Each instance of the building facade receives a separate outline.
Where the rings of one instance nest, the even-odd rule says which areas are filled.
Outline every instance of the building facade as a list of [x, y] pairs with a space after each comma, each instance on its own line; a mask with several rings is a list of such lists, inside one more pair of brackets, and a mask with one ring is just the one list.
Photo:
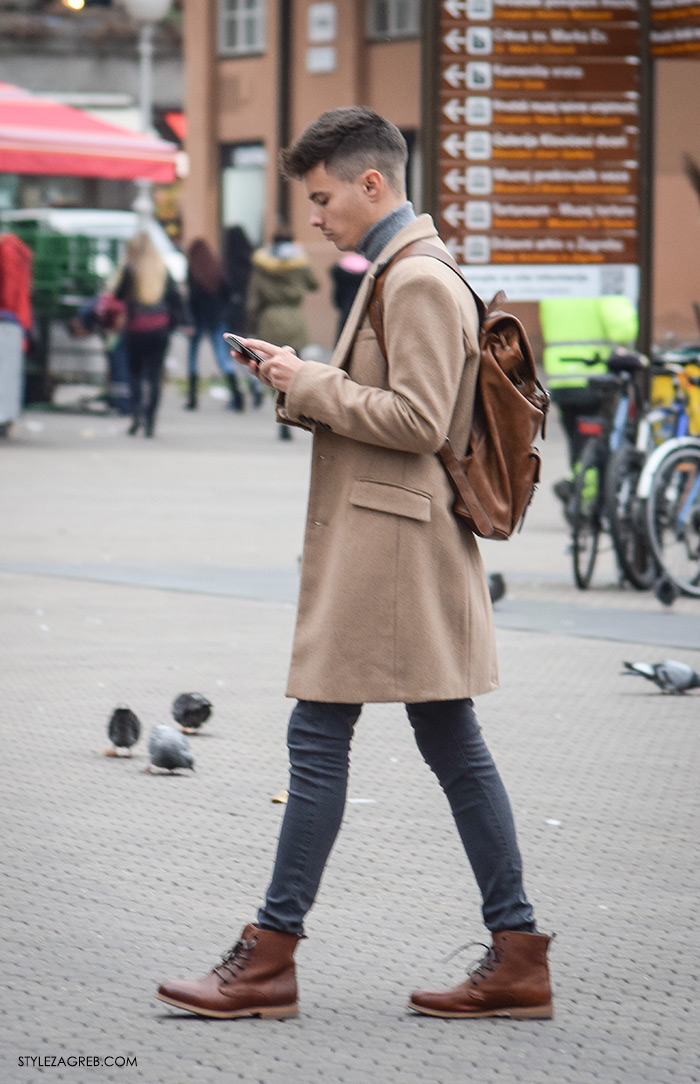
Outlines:
[[306, 307], [311, 340], [329, 347], [336, 321], [330, 301], [327, 272], [339, 253], [308, 225], [308, 205], [301, 185], [282, 182], [277, 171], [277, 155], [320, 111], [350, 104], [364, 104], [390, 117], [406, 135], [411, 154], [409, 173], [410, 197], [421, 207], [420, 87], [421, 83], [420, 0], [347, 0], [319, 4], [308, 0], [184, 0], [185, 86], [188, 133], [189, 176], [184, 199], [185, 241], [202, 235], [218, 247], [223, 228], [241, 224], [253, 245], [268, 240], [276, 225], [287, 224], [307, 250], [317, 273], [326, 286]]

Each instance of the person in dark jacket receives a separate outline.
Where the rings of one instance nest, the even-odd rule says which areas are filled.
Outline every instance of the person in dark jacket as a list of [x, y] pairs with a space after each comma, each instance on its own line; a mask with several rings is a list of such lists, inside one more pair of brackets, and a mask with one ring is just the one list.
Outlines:
[[331, 268], [330, 273], [333, 286], [333, 303], [339, 312], [336, 336], [336, 342], [343, 329], [364, 274], [369, 265], [368, 259], [358, 253], [352, 252], [343, 255], [339, 261]]
[[244, 402], [234, 364], [222, 336], [226, 328], [224, 315], [229, 299], [229, 289], [221, 261], [203, 238], [197, 238], [191, 243], [188, 253], [188, 277], [189, 306], [193, 329], [190, 338], [188, 356], [188, 396], [185, 409], [197, 409], [198, 376], [197, 359], [201, 338], [207, 336], [211, 342], [216, 361], [226, 380], [231, 394], [230, 406], [237, 411], [244, 409]]
[[131, 390], [132, 423], [128, 431], [129, 435], [135, 435], [142, 426], [147, 437], [154, 436], [156, 412], [159, 404], [164, 361], [171, 334], [183, 317], [183, 303], [179, 291], [164, 262], [146, 231], [140, 231], [128, 243], [126, 261], [119, 280], [114, 290], [114, 296], [126, 304], [125, 334]]
[[224, 233], [223, 247], [224, 253], [224, 269], [229, 292], [224, 317], [228, 329], [239, 336], [245, 334], [247, 330], [245, 306], [247, 289], [250, 276], [253, 247], [241, 225], [235, 225], [227, 228]]
[[[243, 228], [238, 224], [225, 229], [223, 242], [224, 252], [224, 269], [229, 292], [224, 314], [224, 319], [227, 329], [240, 337], [247, 332], [247, 324], [245, 307], [247, 289], [250, 276], [253, 248]], [[263, 394], [258, 380], [248, 372], [248, 368], [232, 358], [235, 367], [241, 374], [247, 385], [254, 407], [261, 407], [263, 400]]]

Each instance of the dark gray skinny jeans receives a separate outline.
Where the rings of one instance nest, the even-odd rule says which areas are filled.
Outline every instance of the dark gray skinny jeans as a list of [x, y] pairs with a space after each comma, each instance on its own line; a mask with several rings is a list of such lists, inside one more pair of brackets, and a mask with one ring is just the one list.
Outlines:
[[[407, 704], [406, 709], [421, 754], [438, 779], [448, 799], [466, 853], [482, 895], [484, 923], [489, 930], [535, 930], [533, 911], [524, 894], [521, 860], [509, 798], [478, 726], [471, 699]], [[342, 820], [346, 797], [350, 744], [363, 705], [298, 701], [292, 712], [287, 735], [290, 758], [289, 796], [282, 824], [273, 874], [264, 905], [258, 912], [258, 924], [263, 928], [302, 935], [304, 918], [313, 903]]]

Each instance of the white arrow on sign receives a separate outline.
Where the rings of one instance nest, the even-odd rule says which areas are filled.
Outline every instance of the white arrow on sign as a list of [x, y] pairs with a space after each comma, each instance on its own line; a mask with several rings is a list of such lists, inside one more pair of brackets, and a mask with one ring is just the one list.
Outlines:
[[446, 247], [455, 260], [459, 258], [459, 257], [466, 258], [466, 247], [465, 243], [461, 243], [455, 238], [450, 238], [445, 241]]
[[460, 116], [467, 118], [467, 107], [465, 103], [460, 104], [460, 99], [452, 98], [443, 106], [443, 112], [453, 124], [459, 121]]
[[461, 35], [458, 30], [455, 28], [451, 30], [444, 36], [443, 40], [445, 44], [452, 52], [457, 53], [461, 51], [463, 46], [466, 47], [468, 39], [466, 35]]
[[457, 133], [451, 133], [443, 142], [443, 147], [451, 157], [459, 157], [461, 151], [466, 153], [467, 145], [466, 140], [460, 140]]
[[458, 18], [462, 14], [467, 14], [468, 4], [468, 0], [445, 0], [444, 5], [444, 10], [454, 18]]
[[467, 215], [464, 206], [460, 211], [460, 204], [452, 203], [445, 208], [443, 212], [443, 216], [452, 227], [457, 227], [458, 223], [461, 221], [466, 223]]
[[467, 175], [466, 171], [461, 172], [457, 169], [453, 168], [444, 175], [443, 180], [447, 187], [453, 192], [458, 192], [462, 188], [466, 188], [467, 182]]
[[445, 79], [451, 86], [456, 87], [461, 83], [466, 83], [468, 73], [466, 67], [461, 67], [457, 64], [453, 64], [444, 70], [443, 74]]

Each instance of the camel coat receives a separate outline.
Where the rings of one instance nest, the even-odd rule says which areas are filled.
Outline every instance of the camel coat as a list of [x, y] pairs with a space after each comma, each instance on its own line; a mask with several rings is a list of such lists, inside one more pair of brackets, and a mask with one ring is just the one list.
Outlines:
[[423, 215], [396, 234], [368, 270], [329, 365], [307, 361], [295, 375], [286, 394], [278, 399], [278, 420], [309, 428], [314, 432], [310, 485], [297, 620], [287, 694], [293, 698], [330, 702], [418, 702], [469, 697], [498, 687], [497, 667], [491, 605], [483, 566], [474, 535], [453, 516], [451, 486], [436, 453], [448, 433], [456, 448], [466, 448], [478, 365], [476, 306], [455, 272], [431, 257], [417, 256], [400, 262], [387, 273], [383, 296], [387, 362], [365, 313], [377, 270], [409, 241], [426, 240], [441, 245], [430, 216]]

